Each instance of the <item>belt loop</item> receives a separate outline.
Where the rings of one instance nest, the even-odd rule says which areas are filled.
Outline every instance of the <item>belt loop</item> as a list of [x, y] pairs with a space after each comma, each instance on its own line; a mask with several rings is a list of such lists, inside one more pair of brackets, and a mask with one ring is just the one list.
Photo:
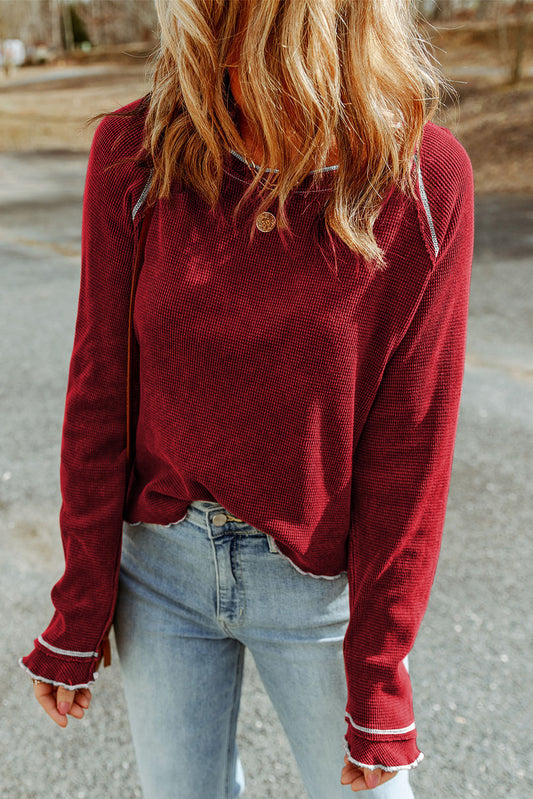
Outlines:
[[266, 536], [268, 541], [269, 549], [271, 553], [279, 553], [279, 550], [273, 538], [270, 534], [266, 533], [265, 534]]

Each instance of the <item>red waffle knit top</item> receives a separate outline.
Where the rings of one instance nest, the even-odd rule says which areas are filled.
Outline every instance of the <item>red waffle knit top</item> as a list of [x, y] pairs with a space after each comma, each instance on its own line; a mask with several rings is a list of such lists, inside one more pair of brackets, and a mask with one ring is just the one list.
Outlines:
[[410, 679], [403, 660], [412, 648], [427, 606], [437, 564], [445, 516], [464, 367], [467, 316], [473, 244], [473, 180], [470, 159], [448, 129], [427, 122], [414, 170], [418, 180], [416, 201], [393, 186], [385, 198], [374, 229], [388, 268], [374, 273], [336, 237], [337, 278], [323, 257], [332, 253], [321, 231], [320, 211], [336, 171], [324, 171], [314, 187], [309, 176], [288, 198], [287, 213], [293, 236], [284, 239], [276, 227], [249, 238], [259, 195], [247, 203], [234, 224], [230, 214], [252, 178], [249, 167], [231, 152], [226, 154], [220, 203], [213, 212], [195, 192], [176, 183], [170, 198], [156, 202], [135, 300], [134, 327], [139, 353], [139, 385], [135, 464], [126, 486], [126, 383], [128, 310], [133, 252], [143, 216], [142, 196], [148, 177], [146, 166], [122, 160], [140, 151], [143, 118], [107, 117], [97, 126], [90, 152], [83, 204], [81, 282], [62, 433], [60, 471], [62, 502], [59, 518], [65, 557], [65, 573], [52, 589], [53, 619], [20, 664], [37, 678], [71, 687], [93, 683], [115, 607], [123, 521], [167, 524], [180, 520], [193, 500], [215, 500], [240, 519], [273, 537], [279, 548], [299, 569], [321, 577], [348, 573], [351, 616], [343, 644], [348, 691], [346, 748], [353, 762], [392, 770], [414, 767], [424, 756], [417, 748]]

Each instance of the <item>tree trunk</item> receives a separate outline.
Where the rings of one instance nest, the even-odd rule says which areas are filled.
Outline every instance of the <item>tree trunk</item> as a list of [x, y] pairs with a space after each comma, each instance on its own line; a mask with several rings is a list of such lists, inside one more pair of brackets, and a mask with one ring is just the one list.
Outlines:
[[74, 37], [72, 23], [71, 6], [63, 0], [61, 3], [62, 17], [63, 23], [64, 45], [66, 51], [74, 50]]
[[490, 16], [490, 12], [494, 4], [494, 0], [479, 0], [476, 12], [476, 18], [479, 20], [483, 20]]
[[58, 0], [48, 0], [48, 14], [50, 22], [50, 31], [51, 37], [50, 41], [54, 49], [60, 50], [62, 47], [61, 20], [61, 12]]
[[440, 0], [436, 4], [434, 8], [433, 15], [433, 19], [439, 21], [445, 21], [449, 20], [453, 17], [454, 5], [454, 0]]
[[511, 67], [511, 84], [517, 84], [522, 78], [524, 56], [525, 52], [530, 21], [528, 17], [526, 5], [526, 0], [518, 0], [515, 5], [516, 19], [516, 25], [513, 57]]

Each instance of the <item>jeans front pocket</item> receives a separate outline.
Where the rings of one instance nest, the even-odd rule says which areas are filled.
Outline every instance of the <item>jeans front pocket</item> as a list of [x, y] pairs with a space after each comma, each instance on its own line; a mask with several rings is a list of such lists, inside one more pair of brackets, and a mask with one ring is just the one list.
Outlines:
[[269, 548], [269, 551], [274, 554], [280, 554], [280, 552], [273, 537], [269, 534], [265, 533], [267, 540]]
[[248, 528], [249, 534], [261, 535], [265, 537], [267, 541], [268, 545], [269, 552], [273, 554], [281, 554], [273, 537], [269, 534], [261, 530], [256, 527], [249, 525]]
[[174, 527], [184, 522], [187, 518], [188, 514], [188, 509], [184, 516], [176, 521], [165, 524], [151, 522], [139, 521], [135, 522], [131, 522], [125, 521], [124, 523], [128, 528], [134, 527], [138, 527], [145, 528], [152, 531], [152, 532], [156, 532], [162, 528], [169, 528]]
[[187, 519], [188, 513], [186, 513], [182, 518], [177, 520], [177, 521], [166, 524], [154, 523], [142, 523], [143, 526], [151, 530], [156, 532], [162, 528], [168, 529], [176, 527], [183, 523]]

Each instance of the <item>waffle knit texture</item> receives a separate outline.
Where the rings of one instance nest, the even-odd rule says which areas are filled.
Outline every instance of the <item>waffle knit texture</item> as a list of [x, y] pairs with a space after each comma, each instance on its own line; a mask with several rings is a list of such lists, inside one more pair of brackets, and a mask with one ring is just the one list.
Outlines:
[[62, 432], [60, 474], [62, 501], [59, 517], [66, 571], [52, 589], [53, 619], [20, 664], [34, 675], [66, 687], [93, 683], [116, 602], [123, 521], [167, 524], [180, 520], [193, 500], [215, 500], [239, 518], [269, 535], [300, 570], [325, 577], [347, 572], [351, 615], [343, 645], [348, 690], [346, 748], [355, 763], [388, 769], [413, 768], [424, 757], [417, 747], [410, 677], [402, 661], [411, 650], [427, 606], [441, 546], [464, 367], [468, 303], [473, 245], [473, 179], [470, 158], [448, 129], [427, 122], [419, 155], [424, 188], [414, 200], [393, 187], [386, 197], [374, 229], [388, 266], [375, 274], [335, 236], [338, 278], [328, 268], [323, 253], [330, 255], [319, 214], [335, 170], [320, 173], [318, 186], [310, 187], [308, 178], [288, 197], [287, 214], [294, 236], [257, 230], [253, 243], [248, 242], [258, 199], [250, 200], [234, 224], [230, 214], [252, 178], [249, 167], [227, 152], [220, 202], [214, 212], [191, 190], [175, 183], [170, 200], [157, 201], [136, 294], [134, 326], [138, 347], [139, 388], [137, 400], [136, 460], [126, 486], [126, 384], [128, 311], [133, 253], [143, 214], [131, 215], [147, 181], [147, 167], [131, 162], [105, 170], [106, 166], [140, 151], [143, 120], [108, 116], [97, 126], [90, 152], [83, 203], [81, 281]]

